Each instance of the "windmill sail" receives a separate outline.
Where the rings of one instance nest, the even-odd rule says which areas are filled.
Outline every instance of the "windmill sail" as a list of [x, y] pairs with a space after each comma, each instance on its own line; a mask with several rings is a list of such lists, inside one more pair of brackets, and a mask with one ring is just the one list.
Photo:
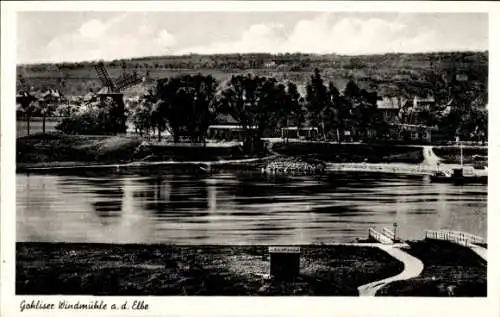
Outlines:
[[141, 81], [142, 83], [142, 78], [137, 76], [131, 75], [124, 75], [116, 84], [116, 88], [118, 91], [122, 91], [121, 90], [140, 83]]
[[109, 75], [102, 62], [99, 62], [95, 67], [96, 70], [99, 78], [103, 84], [103, 85], [107, 87], [112, 91], [116, 91], [115, 86], [112, 81]]

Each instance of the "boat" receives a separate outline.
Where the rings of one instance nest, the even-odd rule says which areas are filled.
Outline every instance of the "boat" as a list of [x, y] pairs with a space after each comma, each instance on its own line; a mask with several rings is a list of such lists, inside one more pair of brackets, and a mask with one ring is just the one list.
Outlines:
[[442, 171], [438, 170], [436, 173], [430, 176], [431, 182], [442, 183], [465, 184], [477, 183], [480, 184], [487, 184], [488, 180], [486, 169], [484, 175], [478, 175], [474, 168], [470, 168], [474, 171], [469, 176], [464, 174], [465, 169], [463, 163], [463, 149], [461, 144], [460, 150], [461, 156], [461, 162], [460, 167]]

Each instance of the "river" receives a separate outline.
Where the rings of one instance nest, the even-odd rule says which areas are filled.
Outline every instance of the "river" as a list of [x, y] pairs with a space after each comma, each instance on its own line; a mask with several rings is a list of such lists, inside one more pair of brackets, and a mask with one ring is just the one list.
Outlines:
[[16, 174], [17, 198], [17, 241], [48, 242], [137, 243], [202, 244], [298, 244], [351, 242], [357, 238], [366, 239], [369, 227], [391, 227], [397, 222], [397, 235], [406, 239], [423, 239], [425, 229], [447, 229], [463, 231], [487, 237], [487, 185], [458, 185], [430, 183], [427, 178], [363, 173], [338, 173], [327, 176], [309, 176], [269, 177], [247, 173], [221, 172], [209, 175], [191, 172], [158, 171], [135, 173], [106, 173], [86, 175], [52, 174]]

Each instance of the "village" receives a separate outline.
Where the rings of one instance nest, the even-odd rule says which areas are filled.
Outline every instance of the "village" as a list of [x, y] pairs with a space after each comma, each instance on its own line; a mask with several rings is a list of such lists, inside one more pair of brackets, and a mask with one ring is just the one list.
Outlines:
[[[282, 104], [282, 110], [273, 105], [263, 106], [243, 100], [247, 97], [242, 94], [241, 101], [249, 104], [244, 109], [256, 108], [247, 114], [248, 120], [241, 120], [236, 113], [238, 109], [223, 109], [219, 106], [213, 106], [213, 102], [220, 102], [222, 87], [230, 81], [221, 82], [211, 93], [213, 100], [206, 100], [207, 104], [211, 103], [210, 118], [204, 118], [203, 139], [209, 141], [242, 141], [243, 132], [259, 129], [260, 136], [264, 138], [279, 138], [300, 141], [354, 142], [424, 144], [447, 144], [459, 140], [474, 144], [485, 145], [487, 137], [487, 104], [479, 104], [474, 100], [462, 100], [450, 94], [447, 99], [438, 101], [428, 88], [425, 96], [418, 95], [408, 96], [380, 95], [377, 91], [370, 92], [359, 88], [352, 79], [348, 84], [352, 86], [351, 92], [346, 91], [347, 87], [340, 91], [334, 86], [334, 92], [328, 91], [317, 68], [314, 75], [320, 82], [295, 85], [290, 80], [273, 83], [275, 89], [283, 89], [283, 93], [297, 100], [270, 100], [269, 103]], [[160, 125], [153, 123], [155, 112], [155, 102], [159, 102], [156, 79], [151, 78], [149, 72], [140, 77], [136, 72], [123, 72], [115, 84], [102, 63], [97, 63], [95, 74], [101, 81], [103, 87], [80, 96], [65, 95], [58, 89], [41, 90], [22, 80], [16, 97], [17, 137], [39, 133], [62, 132], [82, 134], [103, 134], [138, 135], [147, 137], [151, 142], [155, 142], [155, 133], [166, 140], [173, 140], [170, 119], [164, 114]], [[108, 122], [98, 131], [64, 131], [64, 120], [90, 113], [96, 109], [106, 109], [106, 98], [114, 110], [105, 110], [115, 117], [113, 124]], [[470, 122], [463, 122], [460, 129], [450, 132], [445, 123], [448, 118], [465, 114]], [[275, 118], [266, 123], [259, 123], [260, 119], [250, 113], [259, 107], [269, 109]], [[467, 75], [457, 73], [455, 80], [459, 82], [467, 81]], [[294, 97], [285, 88], [288, 84], [293, 89]], [[117, 130], [111, 126], [116, 123], [122, 126]]]

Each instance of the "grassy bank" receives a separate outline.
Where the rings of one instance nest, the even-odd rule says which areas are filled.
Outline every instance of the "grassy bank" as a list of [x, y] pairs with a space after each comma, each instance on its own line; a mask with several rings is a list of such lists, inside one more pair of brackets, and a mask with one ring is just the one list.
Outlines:
[[241, 146], [209, 146], [203, 147], [203, 145], [198, 145], [190, 146], [190, 144], [168, 144], [170, 145], [149, 146], [144, 150], [154, 155], [148, 158], [148, 161], [161, 161], [165, 160], [184, 161], [216, 161], [222, 159], [235, 159], [248, 157]]
[[394, 162], [403, 163], [419, 163], [423, 161], [423, 156], [422, 149], [418, 147], [387, 145], [357, 144], [314, 143], [283, 143], [274, 143], [273, 150], [284, 155], [307, 156], [330, 162], [340, 163], [349, 162], [388, 163]]
[[[31, 167], [54, 167], [75, 166], [89, 164], [117, 164], [135, 161], [174, 161], [178, 162], [189, 161], [212, 161], [242, 159], [256, 157], [246, 154], [242, 146], [237, 145], [233, 146], [209, 146], [182, 144], [148, 145], [141, 145], [143, 140], [139, 137], [127, 136], [101, 136], [69, 135], [57, 133], [46, 133], [17, 138], [17, 166], [19, 170]], [[303, 160], [307, 160], [335, 162], [352, 162], [387, 163], [394, 162], [417, 163], [421, 162], [423, 158], [421, 149], [417, 147], [403, 147], [388, 145], [350, 144], [310, 143], [275, 143], [272, 150], [286, 156], [299, 157]], [[270, 154], [266, 150], [258, 155], [262, 157]]]
[[487, 296], [487, 269], [485, 261], [483, 260], [471, 250], [465, 247], [445, 241], [434, 241], [430, 242], [425, 240], [410, 243], [410, 249], [406, 252], [420, 259], [424, 264], [424, 271], [417, 277], [409, 280], [394, 282], [379, 290], [377, 295], [384, 296], [448, 296], [448, 287], [454, 289], [454, 296], [469, 297]]
[[[461, 159], [460, 148], [456, 147], [446, 146], [448, 147], [434, 147], [433, 150], [436, 155], [442, 158], [444, 163], [455, 164], [460, 164]], [[488, 151], [487, 147], [464, 147], [462, 151], [463, 151], [463, 160], [464, 164], [470, 164], [479, 163], [474, 160], [474, 155], [484, 156], [488, 156]]]
[[131, 161], [134, 157], [137, 148], [141, 143], [141, 139], [134, 137], [110, 136], [96, 136], [68, 135], [56, 133], [50, 133], [48, 134], [37, 134], [18, 138], [16, 144], [17, 155], [16, 158], [17, 164], [23, 166], [27, 165], [48, 166], [70, 164], [93, 163], [121, 163]]
[[247, 158], [241, 146], [211, 146], [207, 147], [179, 145], [174, 144], [161, 146], [141, 145], [143, 140], [139, 137], [123, 136], [101, 136], [71, 135], [56, 133], [49, 133], [45, 134], [37, 134], [18, 138], [16, 143], [17, 149], [17, 167], [21, 170], [28, 167], [54, 167], [75, 166], [89, 164], [117, 164], [135, 161], [211, 161]]
[[16, 294], [37, 294], [42, 295], [61, 294], [124, 295], [317, 295], [358, 296], [357, 286], [397, 274], [402, 271], [404, 265], [377, 248], [349, 246], [302, 246], [300, 276], [294, 284], [275, 282], [264, 277], [269, 271], [269, 257], [266, 246], [195, 246], [137, 245], [71, 244], [27, 243], [16, 243]]

